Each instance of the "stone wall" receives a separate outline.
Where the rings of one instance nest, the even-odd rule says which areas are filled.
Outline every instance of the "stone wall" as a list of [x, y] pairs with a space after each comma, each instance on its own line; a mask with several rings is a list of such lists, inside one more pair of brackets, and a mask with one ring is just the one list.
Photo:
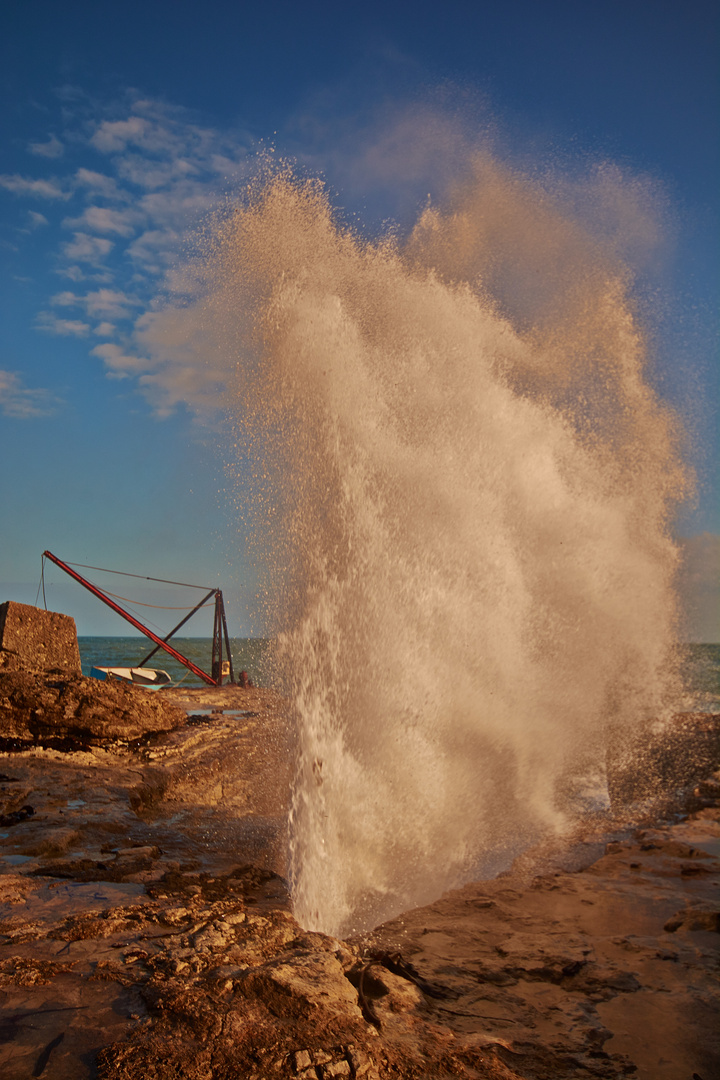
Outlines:
[[80, 674], [81, 668], [75, 620], [67, 615], [46, 611], [29, 605], [8, 601], [0, 605], [0, 669], [41, 671], [60, 670], [69, 674]]

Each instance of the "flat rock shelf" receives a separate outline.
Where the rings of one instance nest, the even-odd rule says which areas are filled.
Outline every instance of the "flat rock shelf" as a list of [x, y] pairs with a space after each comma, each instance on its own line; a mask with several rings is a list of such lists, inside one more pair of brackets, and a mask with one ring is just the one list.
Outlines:
[[285, 880], [286, 825], [293, 756], [293, 731], [286, 702], [270, 690], [172, 690], [165, 700], [187, 717], [181, 725], [134, 739], [98, 738], [58, 746], [38, 736], [0, 754], [0, 1075], [8, 1080], [40, 1076], [57, 1080], [139, 1080], [261, 1078], [491, 1078], [495, 1080], [638, 1077], [647, 1080], [712, 1080], [720, 1066], [717, 1026], [720, 821], [717, 775], [693, 785], [664, 820], [603, 820], [574, 839], [529, 851], [502, 877], [453, 891], [358, 938], [342, 941], [304, 930], [293, 918]]

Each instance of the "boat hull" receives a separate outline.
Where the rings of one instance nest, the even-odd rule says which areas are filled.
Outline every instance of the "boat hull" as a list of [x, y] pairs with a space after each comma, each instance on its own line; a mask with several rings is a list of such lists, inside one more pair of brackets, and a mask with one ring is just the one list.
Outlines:
[[137, 668], [121, 667], [91, 667], [90, 676], [103, 681], [118, 681], [149, 689], [158, 689], [171, 684], [172, 680], [168, 673], [162, 670], [141, 667]]

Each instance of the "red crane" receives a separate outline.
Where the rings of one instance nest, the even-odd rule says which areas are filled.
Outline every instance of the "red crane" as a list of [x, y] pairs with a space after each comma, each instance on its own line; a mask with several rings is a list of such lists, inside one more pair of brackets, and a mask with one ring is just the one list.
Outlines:
[[[49, 559], [137, 629], [155, 643], [155, 647], [138, 666], [142, 667], [160, 649], [164, 650], [209, 685], [223, 685], [223, 637], [227, 654], [230, 682], [234, 682], [234, 675], [222, 591], [218, 589], [210, 589], [207, 594], [181, 621], [163, 640], [94, 585], [52, 553], [46, 550], [42, 556]], [[212, 595], [216, 596], [211, 668], [211, 675], [205, 672], [190, 660], [168, 644], [169, 640]], [[175, 581], [169, 584], [183, 584]]]

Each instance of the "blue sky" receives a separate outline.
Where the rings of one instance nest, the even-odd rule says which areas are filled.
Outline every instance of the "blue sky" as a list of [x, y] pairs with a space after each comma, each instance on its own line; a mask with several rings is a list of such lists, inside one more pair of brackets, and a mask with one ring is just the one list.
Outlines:
[[[250, 175], [258, 150], [269, 147], [326, 177], [336, 204], [370, 234], [391, 218], [401, 229], [413, 220], [427, 193], [441, 190], [446, 165], [433, 150], [408, 155], [407, 118], [437, 117], [466, 134], [481, 128], [514, 160], [545, 163], [570, 174], [592, 162], [612, 162], [652, 187], [666, 235], [641, 283], [645, 297], [658, 297], [653, 319], [658, 357], [654, 381], [687, 418], [699, 484], [697, 500], [676, 523], [688, 557], [683, 586], [698, 608], [695, 637], [716, 635], [720, 516], [717, 407], [718, 391], [718, 9], [705, 0], [569, 2], [326, 3], [129, 2], [115, 6], [71, 0], [25, 4], [12, 0], [1, 15], [2, 157], [0, 161], [0, 598], [34, 603], [44, 548], [72, 561], [223, 587], [229, 598], [232, 633], [257, 631], [246, 613], [255, 584], [245, 564], [226, 467], [219, 386], [178, 367], [149, 366], [138, 341], [171, 271], [183, 262], [193, 230]], [[76, 616], [80, 633], [122, 633], [124, 626], [55, 570], [48, 577], [48, 604]]]

